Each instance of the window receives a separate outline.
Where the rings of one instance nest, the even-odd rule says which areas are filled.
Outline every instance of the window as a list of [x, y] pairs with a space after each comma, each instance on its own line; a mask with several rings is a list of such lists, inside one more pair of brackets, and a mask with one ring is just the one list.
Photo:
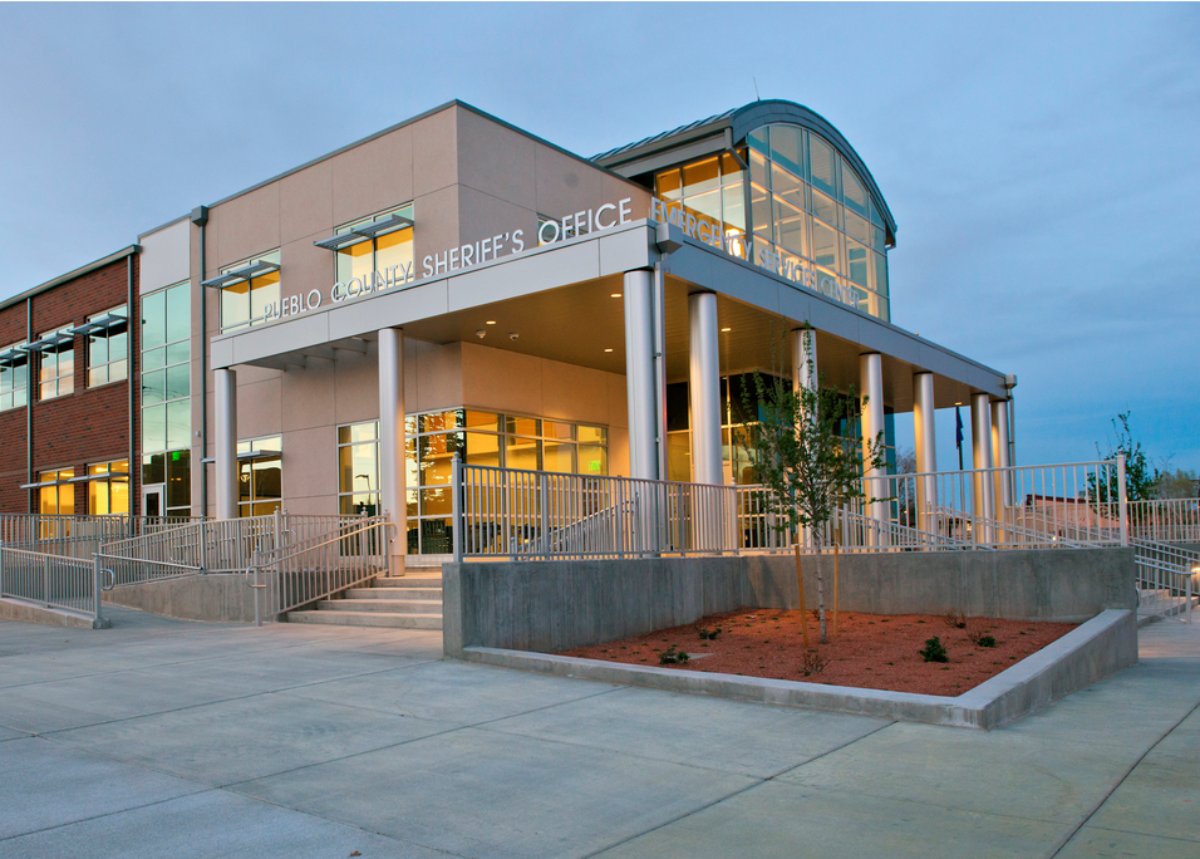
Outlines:
[[280, 252], [276, 250], [222, 268], [219, 277], [205, 282], [206, 285], [217, 286], [221, 289], [221, 328], [223, 332], [261, 324], [266, 321], [266, 312], [269, 307], [278, 303], [280, 299]]
[[378, 420], [338, 426], [339, 498], [339, 512], [344, 515], [362, 514], [373, 515], [379, 512], [379, 453]]
[[28, 365], [29, 359], [25, 343], [19, 343], [0, 349], [0, 411], [22, 407], [27, 404], [28, 380]]
[[43, 515], [72, 515], [74, 511], [74, 485], [68, 482], [75, 476], [74, 469], [60, 469], [39, 472], [39, 484], [53, 484], [39, 487], [39, 512]]
[[728, 153], [707, 157], [681, 167], [662, 171], [655, 176], [655, 194], [666, 204], [667, 214], [685, 212], [694, 216], [703, 227], [697, 235], [709, 244], [720, 247], [730, 254], [744, 258], [746, 254], [745, 232], [746, 228], [744, 173], [739, 158], [744, 161], [748, 153], [743, 148], [737, 158]]
[[189, 515], [191, 506], [190, 491], [191, 401], [190, 392], [190, 287], [186, 281], [141, 297], [141, 398], [142, 480], [144, 486], [165, 485], [167, 515]]
[[129, 464], [128, 459], [88, 465], [88, 513], [92, 515], [125, 514], [130, 513], [129, 498]]
[[74, 393], [74, 338], [69, 326], [41, 335], [37, 344], [40, 355], [39, 390], [39, 399], [47, 400]]
[[404, 283], [411, 273], [413, 258], [413, 207], [410, 203], [337, 228], [334, 238], [319, 244], [336, 249], [336, 281], [346, 284], [355, 277], [366, 283], [372, 281], [378, 271], [383, 284]]
[[282, 507], [281, 479], [282, 459], [282, 436], [276, 435], [241, 441], [237, 445], [238, 462], [239, 516], [269, 515]]
[[128, 375], [128, 316], [126, 304], [102, 313], [90, 316], [87, 325], [81, 327], [87, 332], [88, 387], [94, 387], [126, 379]]
[[462, 408], [406, 416], [407, 514], [409, 519], [408, 550], [414, 554], [445, 554], [450, 552], [452, 500], [450, 489], [453, 456], [458, 452], [466, 464], [598, 475], [608, 474], [606, 427]]

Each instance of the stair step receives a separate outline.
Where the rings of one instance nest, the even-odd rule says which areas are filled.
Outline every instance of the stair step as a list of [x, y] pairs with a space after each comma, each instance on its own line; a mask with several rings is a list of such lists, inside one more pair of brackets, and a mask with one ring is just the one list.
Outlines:
[[376, 587], [399, 587], [406, 588], [441, 587], [442, 577], [438, 576], [409, 576], [392, 578], [388, 577], [378, 577], [372, 581]]
[[440, 600], [391, 600], [369, 599], [336, 599], [334, 600], [322, 600], [317, 603], [317, 609], [343, 612], [350, 611], [365, 612], [420, 613], [441, 614], [442, 604]]
[[433, 614], [336, 611], [294, 611], [287, 614], [288, 622], [352, 626], [381, 627], [432, 630], [439, 630], [443, 627], [441, 613]]
[[345, 592], [346, 598], [359, 599], [427, 599], [440, 600], [442, 596], [442, 589], [433, 587], [413, 588], [378, 587], [364, 587], [360, 588], [353, 588]]

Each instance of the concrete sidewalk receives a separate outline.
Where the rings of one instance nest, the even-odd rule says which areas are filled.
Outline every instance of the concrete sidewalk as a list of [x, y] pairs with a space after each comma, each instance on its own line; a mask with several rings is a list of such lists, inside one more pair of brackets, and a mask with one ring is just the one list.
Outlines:
[[989, 733], [898, 723], [635, 689], [440, 660], [440, 633], [277, 625], [261, 629], [177, 622], [114, 608], [112, 631], [80, 631], [0, 622], [0, 857], [281, 857], [588, 856], [1187, 856], [1200, 856], [1200, 627], [1167, 620], [1142, 629], [1142, 662], [1011, 727]]

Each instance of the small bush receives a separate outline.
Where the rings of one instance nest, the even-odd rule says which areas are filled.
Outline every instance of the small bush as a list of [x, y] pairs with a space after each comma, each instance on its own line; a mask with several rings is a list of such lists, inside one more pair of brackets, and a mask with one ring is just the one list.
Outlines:
[[970, 641], [978, 647], [993, 648], [998, 644], [993, 636], [979, 633], [974, 633], [969, 636]]
[[716, 627], [712, 629], [701, 627], [696, 630], [701, 640], [714, 640], [718, 638], [722, 631], [722, 627]]
[[663, 665], [688, 663], [689, 659], [689, 654], [685, 652], [677, 650], [676, 645], [672, 645], [659, 654], [659, 663]]
[[805, 677], [820, 673], [829, 665], [829, 659], [822, 656], [817, 650], [810, 650], [805, 652], [803, 660], [802, 672]]
[[945, 620], [948, 626], [959, 629], [965, 629], [967, 624], [965, 616], [962, 612], [952, 612], [945, 615]]
[[940, 641], [939, 637], [935, 636], [925, 641], [925, 647], [919, 651], [925, 662], [935, 662], [944, 663], [949, 661], [946, 649]]

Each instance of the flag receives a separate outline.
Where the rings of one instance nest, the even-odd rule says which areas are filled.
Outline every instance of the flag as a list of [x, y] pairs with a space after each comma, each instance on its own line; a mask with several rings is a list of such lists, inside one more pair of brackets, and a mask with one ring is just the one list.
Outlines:
[[960, 408], [956, 406], [956, 445], [961, 448], [964, 438], [963, 425]]

